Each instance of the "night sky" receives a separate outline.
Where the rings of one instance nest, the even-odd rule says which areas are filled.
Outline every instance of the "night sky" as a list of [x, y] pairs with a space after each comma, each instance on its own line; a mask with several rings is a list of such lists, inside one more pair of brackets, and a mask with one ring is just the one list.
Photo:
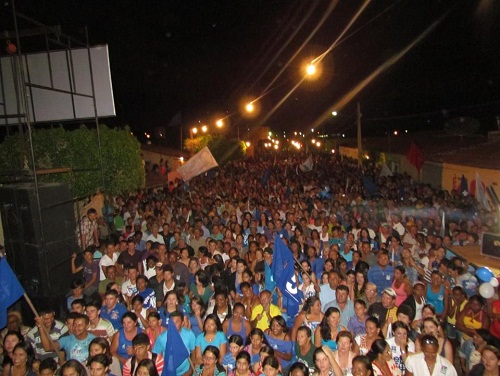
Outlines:
[[[317, 32], [294, 59], [290, 60], [321, 20], [332, 2], [324, 0], [148, 0], [134, 1], [16, 0], [19, 11], [47, 25], [61, 25], [65, 33], [82, 40], [82, 27], [88, 26], [91, 45], [108, 43], [117, 117], [101, 121], [110, 125], [128, 124], [138, 134], [165, 126], [176, 113], [181, 112], [185, 129], [200, 121], [210, 123], [223, 114], [232, 114], [229, 120], [232, 127], [266, 125], [274, 130], [303, 131], [353, 87], [394, 54], [406, 46], [442, 15], [449, 13], [433, 32], [397, 63], [377, 78], [340, 111], [341, 116], [324, 122], [321, 127], [327, 132], [354, 132], [355, 103], [360, 100], [368, 133], [401, 126], [417, 129], [441, 128], [448, 117], [472, 116], [491, 127], [500, 111], [500, 4], [493, 0], [373, 0], [336, 48], [323, 59], [321, 78], [305, 82], [270, 116], [266, 116], [303, 76], [303, 64], [327, 50], [363, 3], [359, 0], [341, 0]], [[286, 68], [259, 103], [259, 115], [252, 119], [241, 118], [240, 111], [244, 99], [259, 97], [287, 63]], [[10, 28], [9, 1], [5, 1], [1, 15]]]

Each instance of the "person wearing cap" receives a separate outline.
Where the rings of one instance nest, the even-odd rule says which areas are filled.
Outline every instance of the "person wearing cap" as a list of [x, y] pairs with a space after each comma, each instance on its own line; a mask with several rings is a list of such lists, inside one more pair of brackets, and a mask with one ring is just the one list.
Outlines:
[[382, 328], [382, 333], [387, 334], [387, 324], [397, 321], [397, 308], [395, 304], [396, 298], [397, 297], [396, 292], [390, 287], [383, 290], [380, 302], [375, 303], [370, 306], [368, 311], [368, 315], [374, 317], [378, 319]]
[[369, 269], [368, 274], [368, 281], [376, 284], [379, 291], [382, 291], [387, 288], [391, 287], [393, 280], [394, 269], [389, 263], [389, 255], [386, 251], [382, 250], [377, 253], [377, 265]]

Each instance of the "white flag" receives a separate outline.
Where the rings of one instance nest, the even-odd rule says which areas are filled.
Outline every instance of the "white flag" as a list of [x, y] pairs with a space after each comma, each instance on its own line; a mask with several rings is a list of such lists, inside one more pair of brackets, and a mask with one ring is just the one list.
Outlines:
[[476, 170], [476, 190], [475, 194], [476, 196], [476, 200], [482, 205], [485, 210], [490, 211], [491, 211], [491, 208], [487, 199], [482, 183], [480, 176]]
[[303, 172], [308, 172], [312, 170], [313, 168], [314, 163], [312, 157], [312, 155], [310, 155], [306, 161], [300, 165], [300, 170]]
[[214, 167], [218, 167], [218, 164], [214, 158], [208, 147], [205, 147], [192, 157], [183, 165], [176, 170], [182, 177], [184, 181], [188, 181], [197, 176], [209, 170]]
[[384, 162], [382, 165], [381, 173], [380, 171], [380, 176], [386, 177], [389, 176], [393, 176], [393, 174], [386, 164]]

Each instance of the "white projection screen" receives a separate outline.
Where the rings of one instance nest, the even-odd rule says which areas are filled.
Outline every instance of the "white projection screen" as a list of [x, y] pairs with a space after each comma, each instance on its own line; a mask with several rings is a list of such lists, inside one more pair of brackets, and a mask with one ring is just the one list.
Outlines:
[[[103, 117], [115, 116], [115, 110], [108, 52], [108, 47], [105, 45], [90, 47], [91, 65], [88, 56], [88, 50], [84, 48], [21, 55], [24, 72], [25, 91], [28, 95], [28, 104], [31, 123], [56, 121], [93, 119], [95, 115], [92, 94], [91, 71], [93, 77], [98, 118]], [[17, 115], [21, 114], [21, 121], [25, 122], [25, 103], [22, 99], [18, 102], [16, 94], [22, 85], [18, 55], [2, 57], [0, 61], [1, 67], [0, 115], [11, 116], [6, 118], [0, 118], [0, 124], [18, 124], [18, 119]], [[16, 80], [20, 85], [15, 86]]]

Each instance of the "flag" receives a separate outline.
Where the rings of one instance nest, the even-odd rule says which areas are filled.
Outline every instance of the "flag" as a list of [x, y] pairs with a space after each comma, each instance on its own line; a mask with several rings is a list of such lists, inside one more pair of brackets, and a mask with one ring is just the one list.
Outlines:
[[389, 168], [386, 163], [383, 163], [382, 166], [381, 173], [380, 171], [380, 176], [386, 177], [394, 175], [393, 174], [392, 172]]
[[480, 176], [476, 170], [476, 200], [482, 205], [485, 210], [490, 211], [491, 211], [491, 208], [488, 201], [486, 196], [484, 187], [482, 182]]
[[301, 298], [295, 274], [294, 265], [295, 261], [293, 255], [286, 245], [283, 242], [279, 235], [275, 235], [274, 240], [273, 260], [271, 270], [276, 285], [287, 299], [286, 309], [289, 316], [293, 318], [297, 315], [301, 302]]
[[205, 172], [214, 167], [218, 167], [218, 164], [210, 151], [208, 147], [205, 147], [187, 161], [187, 162], [177, 169], [177, 171], [182, 177], [184, 181], [188, 181], [197, 176]]
[[468, 195], [469, 194], [467, 178], [466, 178], [463, 173], [462, 175], [460, 188], [460, 192], [464, 197]]
[[377, 186], [374, 182], [372, 177], [368, 176], [363, 176], [362, 181], [363, 179], [363, 186], [364, 188], [367, 192], [370, 197], [378, 192], [378, 188]]
[[419, 172], [421, 171], [424, 161], [424, 157], [421, 151], [415, 143], [411, 143], [410, 147], [408, 151], [407, 158], [412, 165], [416, 167]]
[[4, 328], [7, 323], [7, 311], [8, 307], [15, 303], [24, 294], [24, 290], [19, 282], [19, 281], [9, 265], [7, 261], [4, 257], [0, 257], [0, 329]]
[[270, 267], [268, 263], [265, 260], [265, 289], [269, 291], [273, 292], [276, 286], [276, 284], [274, 281], [272, 272]]
[[166, 128], [171, 128], [176, 127], [182, 124], [182, 113], [179, 111], [173, 116]]
[[189, 353], [174, 323], [174, 320], [169, 320], [167, 328], [168, 333], [164, 355], [164, 367], [162, 372], [162, 376], [176, 376], [176, 371], [179, 366], [189, 357]]
[[303, 172], [307, 172], [312, 171], [314, 164], [312, 157], [312, 155], [310, 155], [305, 162], [300, 165], [300, 170]]
[[443, 209], [442, 216], [442, 220], [440, 232], [440, 236], [443, 238], [445, 235], [445, 212]]

